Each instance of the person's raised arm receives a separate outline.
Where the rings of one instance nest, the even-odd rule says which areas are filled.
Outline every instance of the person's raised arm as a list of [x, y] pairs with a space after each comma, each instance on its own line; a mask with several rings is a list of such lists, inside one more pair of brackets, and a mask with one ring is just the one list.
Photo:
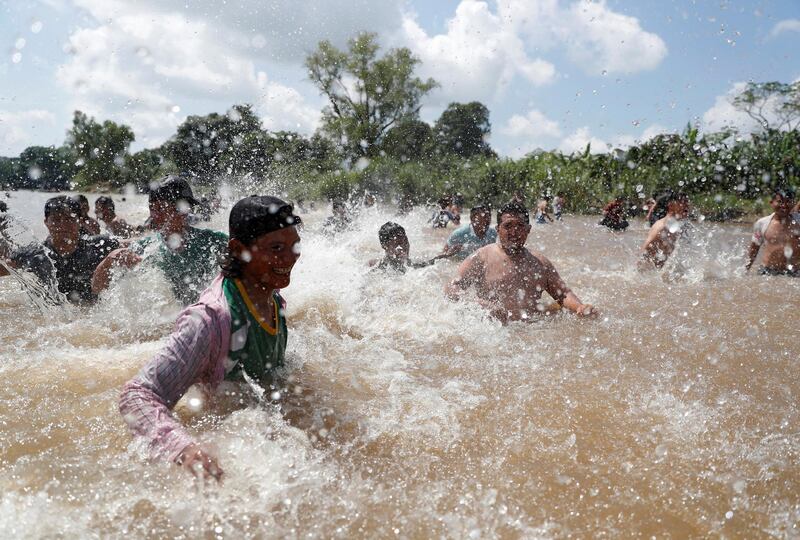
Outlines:
[[224, 355], [221, 333], [229, 330], [217, 324], [216, 317], [203, 305], [196, 305], [185, 310], [178, 318], [175, 329], [164, 346], [123, 389], [119, 401], [119, 408], [124, 420], [135, 435], [144, 439], [152, 456], [170, 460], [188, 469], [197, 476], [221, 478], [222, 472], [215, 459], [201, 449], [170, 411], [192, 385], [202, 380], [215, 370], [220, 357]]
[[111, 275], [114, 267], [121, 266], [128, 268], [132, 268], [141, 262], [141, 258], [128, 248], [121, 248], [113, 251], [96, 267], [91, 279], [92, 294], [98, 295], [108, 287], [111, 281]]

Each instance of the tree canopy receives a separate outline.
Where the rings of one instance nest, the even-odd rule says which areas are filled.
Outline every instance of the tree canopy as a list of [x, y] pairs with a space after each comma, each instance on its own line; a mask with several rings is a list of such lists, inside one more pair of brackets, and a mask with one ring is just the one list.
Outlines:
[[800, 81], [789, 83], [784, 83], [774, 81], [761, 83], [749, 82], [743, 90], [733, 100], [734, 107], [744, 112], [765, 130], [794, 130], [800, 128]]
[[419, 60], [406, 48], [391, 49], [382, 57], [378, 57], [377, 35], [373, 33], [363, 33], [348, 41], [348, 51], [341, 51], [327, 41], [320, 42], [316, 51], [305, 59], [309, 77], [329, 103], [322, 111], [323, 132], [342, 146], [349, 157], [356, 159], [363, 156], [372, 157], [379, 155], [382, 140], [387, 131], [403, 120], [412, 120], [418, 117], [421, 98], [438, 85], [432, 78], [424, 81], [413, 74]]
[[486, 141], [491, 132], [488, 107], [479, 102], [463, 103], [451, 103], [443, 112], [434, 127], [434, 131], [437, 143], [442, 152], [454, 154], [466, 158], [479, 155], [495, 155]]

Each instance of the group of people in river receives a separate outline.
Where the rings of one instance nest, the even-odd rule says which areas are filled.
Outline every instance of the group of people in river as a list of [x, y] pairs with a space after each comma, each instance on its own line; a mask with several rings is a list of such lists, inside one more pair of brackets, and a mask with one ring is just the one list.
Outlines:
[[[146, 227], [134, 228], [115, 214], [113, 200], [102, 196], [94, 203], [98, 222], [88, 216], [88, 199], [61, 195], [46, 200], [43, 219], [49, 235], [44, 242], [15, 247], [6, 233], [7, 204], [0, 203], [0, 276], [21, 270], [29, 271], [44, 283], [53, 283], [66, 299], [77, 304], [94, 303], [118, 273], [150, 261], [163, 271], [177, 299], [185, 306], [164, 346], [123, 388], [118, 407], [132, 432], [146, 441], [151, 453], [182, 465], [199, 476], [219, 479], [224, 475], [216, 457], [197, 443], [170, 411], [192, 384], [202, 383], [215, 388], [223, 379], [272, 386], [275, 369], [283, 365], [287, 343], [286, 303], [279, 292], [290, 285], [292, 271], [299, 258], [301, 219], [292, 205], [276, 197], [253, 195], [239, 200], [230, 210], [228, 234], [193, 226], [190, 211], [199, 204], [185, 178], [171, 175], [149, 190], [149, 217]], [[496, 226], [491, 228], [492, 208], [479, 202], [470, 209], [468, 222], [451, 233], [441, 253], [429, 261], [411, 262], [407, 231], [398, 223], [388, 221], [377, 231], [384, 258], [370, 263], [373, 271], [402, 272], [432, 264], [438, 259], [450, 258], [461, 261], [452, 279], [445, 286], [444, 295], [455, 302], [463, 299], [474, 288], [478, 304], [502, 323], [537, 320], [540, 316], [565, 309], [581, 317], [595, 317], [599, 311], [578, 299], [546, 256], [525, 248], [532, 224], [523, 198], [515, 196], [496, 211]], [[793, 190], [778, 187], [770, 200], [774, 212], [756, 222], [747, 257], [748, 270], [762, 252], [762, 274], [800, 276], [800, 219]], [[653, 223], [642, 248], [639, 266], [642, 270], [661, 268], [675, 248], [690, 207], [688, 196], [675, 192], [664, 197], [665, 215]], [[353, 224], [344, 205], [335, 205], [333, 216], [323, 224], [325, 234], [336, 235]], [[464, 201], [444, 200], [430, 222], [439, 227], [441, 211], [453, 215]], [[562, 195], [556, 217], [560, 220], [564, 199]], [[544, 291], [555, 303], [543, 302]], [[108, 234], [99, 234], [101, 221]]]

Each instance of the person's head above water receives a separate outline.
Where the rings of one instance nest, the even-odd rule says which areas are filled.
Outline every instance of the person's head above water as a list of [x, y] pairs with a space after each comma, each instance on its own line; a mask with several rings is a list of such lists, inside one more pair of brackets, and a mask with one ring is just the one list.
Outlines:
[[0, 232], [6, 229], [7, 225], [7, 215], [8, 207], [6, 203], [0, 200]]
[[52, 240], [54, 244], [71, 245], [76, 247], [80, 238], [80, 228], [81, 208], [80, 204], [75, 198], [68, 196], [57, 196], [47, 200], [44, 207], [44, 221]]
[[678, 191], [670, 191], [665, 194], [665, 201], [667, 212], [668, 213], [680, 218], [686, 217], [688, 214], [690, 203], [688, 195], [686, 193]]
[[523, 205], [515, 201], [511, 201], [503, 206], [497, 213], [497, 226], [498, 236], [501, 246], [506, 252], [513, 253], [519, 252], [523, 249], [529, 233], [531, 229], [529, 213]]
[[487, 205], [481, 204], [470, 209], [470, 222], [475, 233], [479, 238], [483, 238], [491, 224], [491, 208]]
[[790, 214], [794, 206], [796, 199], [796, 193], [791, 187], [785, 186], [778, 186], [772, 190], [772, 197], [770, 201], [770, 205], [778, 216], [785, 217]]
[[158, 230], [179, 230], [185, 227], [187, 217], [191, 210], [198, 202], [194, 196], [191, 187], [185, 178], [175, 175], [169, 175], [162, 178], [149, 192], [149, 208], [152, 227]]
[[90, 209], [88, 198], [82, 194], [78, 194], [73, 197], [79, 204], [80, 208], [80, 216], [85, 218], [88, 217], [88, 213]]
[[339, 217], [343, 217], [347, 214], [347, 209], [345, 203], [341, 200], [334, 200], [332, 203], [332, 210], [333, 214]]
[[228, 254], [222, 265], [222, 272], [226, 277], [239, 278], [264, 288], [279, 289], [287, 287], [290, 282], [291, 270], [300, 256], [299, 245], [300, 239], [297, 229], [301, 219], [293, 213], [293, 206], [276, 197], [254, 195], [238, 201], [231, 210], [229, 218], [229, 232], [230, 236]]
[[113, 221], [116, 216], [115, 211], [115, 205], [112, 198], [107, 196], [100, 196], [95, 201], [95, 213], [98, 219], [105, 221]]
[[378, 235], [380, 243], [387, 256], [392, 259], [407, 259], [410, 251], [410, 244], [405, 229], [399, 224], [392, 222], [387, 222], [380, 227]]

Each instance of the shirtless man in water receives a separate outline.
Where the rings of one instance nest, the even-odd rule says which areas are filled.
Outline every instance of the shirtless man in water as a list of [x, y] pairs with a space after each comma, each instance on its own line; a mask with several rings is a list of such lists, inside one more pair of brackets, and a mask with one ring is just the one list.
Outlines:
[[748, 251], [746, 269], [749, 270], [761, 250], [762, 254], [760, 271], [761, 275], [789, 275], [795, 277], [800, 277], [800, 214], [791, 212], [795, 201], [795, 194], [793, 190], [785, 188], [779, 188], [774, 191], [770, 204], [775, 212], [758, 220], [755, 224], [751, 243]]
[[556, 310], [563, 306], [581, 316], [596, 316], [597, 312], [591, 305], [582, 303], [563, 281], [551, 262], [542, 255], [528, 251], [524, 246], [531, 229], [529, 214], [525, 207], [512, 201], [501, 208], [497, 215], [499, 243], [486, 246], [480, 249], [462, 263], [455, 278], [445, 289], [446, 296], [457, 301], [470, 286], [476, 287], [479, 303], [502, 322], [533, 319], [537, 314], [554, 311], [541, 298], [543, 291], [548, 293], [559, 305]]
[[678, 239], [682, 233], [684, 221], [688, 214], [690, 206], [688, 196], [678, 192], [671, 192], [665, 196], [667, 215], [654, 223], [642, 248], [642, 257], [638, 264], [639, 271], [643, 271], [661, 268], [674, 250]]

